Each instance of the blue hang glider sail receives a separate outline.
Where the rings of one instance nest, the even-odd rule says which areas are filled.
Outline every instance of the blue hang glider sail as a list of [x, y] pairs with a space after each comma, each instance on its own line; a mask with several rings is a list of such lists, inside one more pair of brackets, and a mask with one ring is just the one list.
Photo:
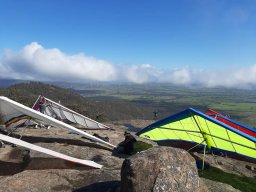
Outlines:
[[234, 158], [251, 161], [256, 163], [256, 138], [255, 138], [217, 120], [194, 109], [190, 108], [174, 115], [168, 117], [152, 124], [141, 130], [137, 134], [138, 136], [158, 142], [159, 144], [170, 145], [176, 147], [188, 149], [198, 146], [194, 149], [200, 150], [206, 145], [209, 150], [214, 151], [222, 152]]

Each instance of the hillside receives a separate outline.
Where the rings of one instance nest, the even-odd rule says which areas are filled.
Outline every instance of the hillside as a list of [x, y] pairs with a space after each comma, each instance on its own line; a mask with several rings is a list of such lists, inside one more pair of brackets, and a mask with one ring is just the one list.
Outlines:
[[57, 102], [61, 101], [61, 104], [78, 112], [93, 119], [100, 121], [127, 120], [128, 119], [149, 119], [153, 117], [152, 113], [154, 109], [149, 107], [131, 103], [128, 101], [116, 100], [118, 101], [103, 101], [105, 100], [98, 101], [94, 101], [83, 96], [77, 93], [72, 92], [69, 90], [52, 85], [35, 82], [28, 83], [22, 83], [10, 86], [10, 87], [0, 89], [0, 95], [6, 96], [27, 106], [33, 106], [34, 101], [35, 102], [39, 95], [43, 95]]

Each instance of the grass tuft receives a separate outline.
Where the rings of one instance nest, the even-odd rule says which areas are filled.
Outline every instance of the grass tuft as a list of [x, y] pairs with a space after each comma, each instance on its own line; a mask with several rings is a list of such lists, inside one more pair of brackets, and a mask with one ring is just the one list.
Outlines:
[[135, 153], [147, 150], [148, 149], [154, 147], [152, 146], [154, 145], [150, 144], [140, 141], [138, 141], [133, 144], [134, 150]]
[[201, 172], [200, 177], [202, 177], [211, 180], [228, 184], [239, 190], [243, 192], [250, 192], [255, 191], [256, 187], [256, 178], [252, 178], [243, 176], [235, 175], [236, 174], [227, 173], [217, 168], [213, 167], [208, 167], [210, 168], [202, 171], [204, 172]]

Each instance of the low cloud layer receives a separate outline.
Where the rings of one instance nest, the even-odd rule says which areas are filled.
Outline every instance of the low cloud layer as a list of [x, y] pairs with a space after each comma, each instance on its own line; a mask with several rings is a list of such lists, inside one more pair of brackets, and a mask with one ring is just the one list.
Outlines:
[[167, 71], [160, 70], [149, 64], [125, 66], [114, 65], [110, 62], [102, 60], [82, 54], [68, 55], [62, 52], [58, 49], [47, 49], [35, 42], [33, 42], [18, 52], [14, 52], [10, 50], [6, 50], [0, 58], [0, 78], [7, 78], [33, 80], [76, 81], [82, 82], [91, 81], [111, 82], [116, 81], [139, 83], [158, 82], [171, 83], [175, 85], [214, 87], [245, 88], [256, 88], [256, 64], [246, 68], [228, 69], [224, 69], [221, 71], [212, 71], [193, 69], [187, 66]]
[[[72, 80], [85, 80], [108, 81], [115, 80], [117, 73], [115, 67], [111, 63], [81, 54], [73, 55], [67, 55], [63, 53], [57, 49], [46, 49], [37, 43], [33, 42], [23, 48], [20, 52], [16, 53], [7, 50], [0, 61], [1, 71], [7, 71], [8, 76], [10, 75], [15, 78], [27, 78], [32, 80], [36, 79], [43, 80], [63, 80], [67, 81]], [[5, 76], [5, 74], [1, 72], [1, 76]]]

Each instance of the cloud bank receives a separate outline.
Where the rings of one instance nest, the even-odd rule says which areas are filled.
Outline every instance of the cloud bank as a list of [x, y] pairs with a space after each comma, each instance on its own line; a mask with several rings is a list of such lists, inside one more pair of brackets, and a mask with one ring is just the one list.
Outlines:
[[14, 52], [10, 50], [6, 50], [0, 58], [0, 78], [6, 78], [21, 79], [43, 81], [63, 81], [80, 82], [93, 81], [110, 82], [117, 81], [139, 83], [159, 82], [160, 83], [170, 83], [175, 85], [212, 87], [247, 88], [256, 88], [256, 64], [247, 67], [234, 69], [224, 69], [221, 71], [210, 71], [198, 69], [193, 69], [187, 66], [166, 71], [158, 69], [150, 64], [134, 65], [127, 66], [115, 65], [110, 62], [98, 59], [94, 57], [82, 54], [68, 55], [55, 48], [53, 49], [47, 49], [36, 42], [32, 42], [31, 44], [26, 45], [23, 49], [18, 52]]
[[23, 48], [20, 52], [16, 53], [10, 51], [6, 51], [0, 61], [0, 69], [6, 73], [1, 72], [1, 76], [5, 76], [7, 71], [8, 76], [16, 78], [25, 78], [33, 80], [35, 79], [44, 80], [86, 80], [106, 81], [115, 80], [116, 70], [114, 66], [111, 63], [91, 57], [86, 56], [82, 54], [72, 55], [67, 55], [63, 53], [57, 49], [47, 49], [43, 48], [39, 43], [33, 42]]

